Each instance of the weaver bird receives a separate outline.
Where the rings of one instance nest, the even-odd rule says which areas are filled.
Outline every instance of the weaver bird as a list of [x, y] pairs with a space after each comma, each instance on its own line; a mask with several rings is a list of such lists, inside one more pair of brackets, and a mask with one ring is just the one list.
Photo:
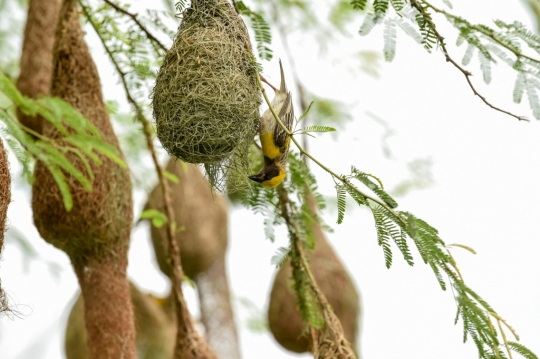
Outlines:
[[[290, 137], [279, 124], [275, 119], [270, 109], [267, 109], [264, 113], [261, 119], [259, 128], [261, 145], [264, 158], [264, 167], [255, 175], [249, 176], [250, 179], [259, 183], [264, 187], [271, 188], [277, 187], [284, 179], [286, 175], [286, 167], [290, 142]], [[281, 60], [280, 63], [281, 83], [279, 89], [274, 88], [275, 96], [271, 103], [271, 106], [287, 129], [291, 132], [294, 116], [291, 94], [287, 90]]]

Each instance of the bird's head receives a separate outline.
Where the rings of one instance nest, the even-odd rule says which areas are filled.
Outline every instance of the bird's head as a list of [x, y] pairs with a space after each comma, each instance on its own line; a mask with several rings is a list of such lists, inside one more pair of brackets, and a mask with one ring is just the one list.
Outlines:
[[264, 187], [269, 188], [274, 188], [278, 186], [278, 185], [282, 183], [286, 175], [286, 171], [284, 167], [278, 164], [273, 164], [263, 168], [259, 173], [255, 175], [249, 176], [249, 179], [259, 183]]

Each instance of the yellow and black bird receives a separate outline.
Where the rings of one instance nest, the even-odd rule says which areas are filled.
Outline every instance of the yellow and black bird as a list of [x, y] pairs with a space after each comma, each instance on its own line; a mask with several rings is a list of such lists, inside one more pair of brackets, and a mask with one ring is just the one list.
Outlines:
[[[260, 121], [260, 139], [264, 160], [264, 167], [255, 175], [249, 176], [250, 179], [259, 183], [264, 187], [271, 188], [277, 187], [284, 179], [286, 175], [286, 168], [290, 141], [290, 137], [275, 119], [269, 108], [263, 115]], [[287, 129], [291, 131], [293, 126], [294, 116], [291, 94], [287, 90], [281, 60], [280, 63], [281, 83], [279, 89], [274, 88], [275, 92], [275, 96], [271, 103], [271, 106]]]

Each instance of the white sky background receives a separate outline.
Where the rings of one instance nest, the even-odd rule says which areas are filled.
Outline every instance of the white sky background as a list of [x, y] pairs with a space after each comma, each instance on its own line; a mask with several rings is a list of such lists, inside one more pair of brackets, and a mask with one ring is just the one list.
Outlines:
[[[348, 173], [351, 165], [381, 177], [388, 189], [407, 178], [406, 162], [419, 158], [430, 158], [433, 162], [434, 185], [428, 189], [415, 191], [398, 200], [401, 209], [412, 212], [438, 229], [446, 243], [461, 243], [475, 248], [477, 256], [456, 247], [453, 252], [467, 284], [487, 300], [519, 332], [523, 344], [540, 355], [540, 230], [538, 226], [540, 195], [540, 124], [535, 120], [524, 123], [490, 109], [473, 95], [462, 74], [445, 61], [440, 51], [430, 55], [398, 29], [397, 54], [392, 64], [382, 63], [379, 80], [348, 67], [359, 65], [347, 57], [361, 50], [382, 50], [382, 26], [366, 37], [356, 35], [360, 20], [350, 26], [351, 36], [332, 43], [322, 58], [315, 44], [316, 40], [304, 34], [290, 38], [299, 75], [310, 92], [348, 102], [354, 118], [338, 135], [336, 142], [329, 134], [310, 141], [310, 149], [315, 156], [338, 172]], [[382, 249], [378, 247], [371, 213], [350, 204], [343, 225], [335, 225], [336, 213], [326, 212], [323, 216], [336, 230], [327, 236], [351, 273], [361, 293], [362, 305], [360, 348], [363, 358], [477, 358], [473, 343], [462, 344], [462, 326], [453, 324], [456, 307], [450, 291], [442, 292], [430, 268], [423, 264], [415, 249], [416, 266], [408, 267], [395, 248], [393, 267], [385, 269]], [[33, 261], [25, 268], [23, 252], [11, 240], [6, 243], [0, 270], [3, 286], [24, 315], [22, 319], [0, 318], [0, 359], [63, 358], [63, 335], [69, 309], [77, 290], [77, 282], [66, 255], [40, 239], [31, 220], [29, 187], [25, 185], [14, 188], [8, 216], [12, 227], [23, 230], [43, 260]], [[262, 218], [240, 208], [233, 208], [230, 217], [229, 271], [233, 294], [237, 298], [248, 298], [265, 311], [274, 272], [270, 260], [276, 249], [287, 242], [285, 230], [279, 230], [276, 244], [264, 239]], [[129, 270], [130, 278], [144, 290], [165, 295], [170, 286], [155, 265], [146, 227], [140, 226], [133, 231]], [[455, 0], [453, 13], [463, 14], [474, 22], [490, 23], [492, 19], [519, 20], [533, 27], [527, 11], [519, 1]], [[533, 118], [527, 102], [518, 105], [512, 104], [513, 71], [494, 68], [492, 85], [484, 86], [476, 57], [471, 66], [476, 87], [495, 105]], [[244, 359], [289, 358], [298, 357], [279, 349], [270, 334], [254, 334], [245, 327], [247, 311], [239, 305], [237, 311]], [[106, 99], [123, 100], [110, 66], [94, 37], [88, 39], [100, 72]], [[366, 115], [367, 110], [385, 120], [397, 134], [387, 140], [395, 158], [387, 159], [383, 154], [380, 141], [385, 129]], [[279, 83], [277, 57], [286, 58], [275, 35], [273, 45], [276, 60], [263, 64], [269, 81]], [[328, 175], [314, 168], [322, 193], [334, 196], [333, 182]], [[440, 32], [454, 45], [456, 34], [442, 18], [436, 17]], [[53, 276], [44, 260], [58, 264], [62, 269], [57, 277]], [[194, 291], [185, 287], [190, 307], [197, 311]], [[465, 48], [448, 47], [454, 59], [460, 61]], [[146, 194], [138, 192], [135, 216], [139, 213]], [[19, 165], [11, 158], [12, 173], [20, 173]], [[292, 79], [285, 60], [286, 78]]]

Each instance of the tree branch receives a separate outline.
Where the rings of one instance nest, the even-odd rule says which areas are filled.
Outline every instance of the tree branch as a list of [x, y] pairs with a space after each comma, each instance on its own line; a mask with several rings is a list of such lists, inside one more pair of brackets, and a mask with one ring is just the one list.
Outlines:
[[156, 43], [162, 50], [166, 52], [168, 49], [154, 36], [151, 33], [138, 19], [138, 14], [134, 14], [129, 12], [112, 1], [110, 0], [102, 0], [106, 3], [112, 7], [118, 12], [128, 16], [129, 17], [133, 20], [146, 35], [148, 39]]
[[470, 22], [456, 15], [450, 13], [443, 9], [439, 8], [424, 0], [420, 0], [429, 8], [438, 13], [442, 14], [451, 19], [458, 20], [467, 24], [471, 28], [484, 35], [490, 38], [497, 43], [514, 54], [518, 59], [523, 58], [535, 63], [540, 64], [540, 60], [526, 55], [512, 47], [507, 44], [498, 37], [493, 31], [489, 32], [486, 29], [476, 25], [471, 24]]
[[[421, 13], [424, 19], [428, 24], [431, 30], [437, 38], [440, 46], [445, 56], [447, 62], [449, 62], [460, 71], [461, 71], [474, 94], [480, 98], [483, 102], [491, 108], [495, 110], [503, 113], [513, 117], [521, 121], [530, 121], [524, 116], [520, 116], [495, 106], [491, 103], [482, 95], [477, 91], [472, 82], [470, 78], [472, 75], [472, 73], [461, 66], [450, 56], [444, 41], [444, 37], [440, 34], [436, 28], [436, 26], [429, 16], [424, 8], [415, 0], [410, 0], [411, 5]], [[426, 3], [427, 7], [429, 5]], [[424, 3], [426, 2], [422, 0]]]

